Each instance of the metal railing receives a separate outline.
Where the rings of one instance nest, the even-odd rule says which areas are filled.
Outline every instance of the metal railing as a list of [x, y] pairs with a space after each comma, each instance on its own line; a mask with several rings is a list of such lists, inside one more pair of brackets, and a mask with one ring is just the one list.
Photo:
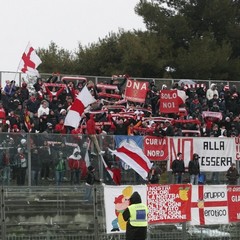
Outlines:
[[[0, 71], [0, 86], [4, 87], [5, 85], [6, 80], [15, 80], [17, 86], [21, 86], [22, 81], [24, 81], [34, 83], [36, 82], [36, 78], [29, 78], [27, 75], [20, 72], [2, 71]], [[219, 87], [221, 85], [219, 84], [230, 85], [228, 86], [236, 85], [239, 90], [240, 88], [240, 82], [236, 80], [228, 80], [208, 79], [190, 79], [197, 83], [204, 83], [208, 89], [212, 83], [216, 83]], [[150, 81], [155, 80], [155, 83], [159, 90], [160, 90], [162, 85], [165, 84], [170, 88], [172, 84], [178, 82], [183, 79], [162, 78], [150, 78], [132, 77], [132, 79], [140, 80], [145, 81]], [[87, 78], [88, 81], [91, 81], [95, 83], [106, 83], [110, 82], [111, 78], [111, 76], [99, 76], [83, 75], [79, 75], [79, 76]], [[49, 73], [41, 73], [41, 77], [44, 79], [47, 79], [53, 74]], [[67, 76], [75, 76], [77, 75], [72, 75], [68, 74], [70, 75], [60, 75], [60, 77]]]
[[[80, 180], [77, 184], [83, 182], [86, 175], [86, 163], [84, 159], [88, 151], [89, 163], [95, 167], [97, 178], [102, 179], [107, 184], [114, 184], [110, 176], [104, 167], [100, 158], [95, 152], [94, 145], [90, 145], [90, 149], [87, 149], [88, 143], [88, 135], [60, 134], [38, 133], [39, 134], [5, 133], [0, 133], [0, 184], [7, 186], [54, 186], [58, 184], [56, 174], [56, 163], [59, 158], [59, 152], [62, 152], [62, 158], [64, 159], [66, 168], [63, 174], [63, 178], [60, 184], [63, 186], [70, 186], [76, 184], [67, 161], [68, 157], [72, 155], [75, 148], [79, 146], [82, 158], [81, 165]], [[121, 173], [121, 184], [142, 184], [146, 183], [134, 170], [125, 166], [124, 162], [117, 160], [108, 149], [115, 149], [115, 136], [111, 135], [101, 135], [97, 135], [100, 148], [105, 151], [104, 158], [109, 167], [119, 168]], [[163, 184], [169, 184], [173, 183], [172, 172], [167, 170], [167, 160], [163, 161], [154, 161], [154, 166], [159, 166], [162, 171], [160, 181]], [[19, 167], [17, 161], [17, 154], [21, 148], [27, 161], [23, 178], [22, 177], [23, 182], [19, 182]], [[218, 172], [219, 184], [225, 184], [227, 179], [226, 180], [225, 172]], [[212, 172], [206, 172], [206, 183], [211, 185]], [[187, 171], [183, 177], [185, 183], [190, 180]]]

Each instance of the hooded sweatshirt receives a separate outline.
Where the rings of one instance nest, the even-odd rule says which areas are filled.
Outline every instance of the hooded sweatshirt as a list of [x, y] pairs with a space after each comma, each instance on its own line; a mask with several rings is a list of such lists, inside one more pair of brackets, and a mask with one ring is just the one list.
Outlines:
[[80, 148], [75, 148], [72, 155], [70, 157], [69, 155], [68, 162], [69, 167], [72, 171], [72, 169], [79, 169], [81, 168], [81, 164], [80, 160], [81, 160]]
[[217, 94], [217, 99], [219, 96], [217, 88], [215, 90], [213, 89], [215, 85], [216, 87], [216, 84], [211, 84], [209, 89], [208, 89], [206, 93], [206, 97], [209, 101], [210, 100], [212, 99], [214, 94]]

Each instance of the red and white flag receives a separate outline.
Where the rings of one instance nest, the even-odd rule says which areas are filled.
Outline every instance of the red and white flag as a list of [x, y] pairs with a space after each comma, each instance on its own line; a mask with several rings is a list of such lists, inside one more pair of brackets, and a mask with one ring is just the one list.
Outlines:
[[182, 90], [177, 90], [178, 100], [178, 104], [180, 105], [184, 104], [187, 98], [186, 92]]
[[87, 146], [85, 154], [84, 159], [86, 163], [87, 168], [88, 167], [92, 164], [90, 164], [89, 152], [88, 153], [89, 149], [91, 143], [90, 139], [87, 143]]
[[224, 224], [229, 224], [228, 213], [228, 208], [227, 189], [227, 185], [192, 185], [192, 193], [191, 220], [190, 225], [203, 225]]
[[85, 108], [90, 104], [94, 103], [96, 100], [91, 94], [86, 86], [85, 86], [77, 96], [70, 108], [65, 118], [64, 126], [71, 126], [75, 128], [78, 128], [82, 113], [83, 113]]
[[39, 76], [39, 72], [38, 72], [37, 68], [42, 62], [38, 55], [36, 53], [35, 49], [29, 44], [28, 44], [26, 49], [22, 56], [22, 58], [19, 65], [19, 70], [21, 70], [21, 72], [25, 73], [31, 76]]
[[105, 168], [108, 172], [112, 179], [116, 185], [120, 185], [121, 183], [121, 176], [120, 169], [116, 168], [111, 169], [111, 168], [108, 167], [102, 155], [101, 154], [101, 159]]
[[142, 149], [135, 145], [134, 146], [126, 142], [125, 144], [118, 148], [119, 149], [113, 150], [109, 149], [112, 153], [118, 157], [133, 169], [145, 180], [146, 180], [149, 172], [153, 165], [148, 158], [143, 152]]

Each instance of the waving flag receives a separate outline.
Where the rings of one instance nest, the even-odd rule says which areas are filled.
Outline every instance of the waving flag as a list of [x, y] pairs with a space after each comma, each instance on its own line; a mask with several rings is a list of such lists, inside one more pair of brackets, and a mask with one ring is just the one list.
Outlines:
[[70, 108], [65, 118], [64, 126], [71, 126], [75, 128], [78, 128], [82, 113], [83, 113], [85, 108], [90, 104], [94, 103], [96, 100], [91, 94], [86, 86], [84, 86], [84, 87], [80, 93], [77, 96]]
[[36, 53], [33, 47], [32, 48], [30, 44], [28, 44], [26, 49], [22, 56], [22, 58], [19, 65], [19, 70], [20, 70], [24, 73], [26, 73], [31, 76], [39, 76], [39, 74], [37, 68], [42, 62], [38, 55]]
[[187, 98], [186, 92], [182, 90], [177, 90], [178, 100], [179, 105], [180, 105], [184, 104]]
[[120, 185], [121, 181], [121, 176], [120, 169], [116, 168], [111, 169], [111, 168], [108, 167], [102, 155], [100, 155], [102, 161], [105, 168], [108, 172], [111, 177], [116, 185]]
[[143, 152], [142, 149], [137, 146], [134, 146], [130, 144], [125, 142], [122, 146], [115, 150], [108, 149], [112, 152], [112, 153], [118, 157], [133, 169], [145, 180], [146, 180], [149, 172], [153, 164], [150, 161], [147, 157]]
[[89, 153], [88, 153], [91, 142], [92, 141], [88, 141], [87, 144], [87, 146], [84, 158], [87, 168], [88, 167], [91, 165], [90, 162]]

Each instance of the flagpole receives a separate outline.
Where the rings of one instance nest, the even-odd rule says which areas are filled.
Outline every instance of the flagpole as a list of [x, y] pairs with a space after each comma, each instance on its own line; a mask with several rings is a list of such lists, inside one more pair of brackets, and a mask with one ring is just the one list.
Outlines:
[[[16, 77], [20, 66], [21, 60], [22, 62], [22, 56], [21, 58], [18, 65], [16, 72], [15, 71], [14, 81], [16, 81]], [[26, 52], [27, 49], [30, 44], [30, 41], [29, 41], [25, 49], [23, 54], [22, 55]]]

